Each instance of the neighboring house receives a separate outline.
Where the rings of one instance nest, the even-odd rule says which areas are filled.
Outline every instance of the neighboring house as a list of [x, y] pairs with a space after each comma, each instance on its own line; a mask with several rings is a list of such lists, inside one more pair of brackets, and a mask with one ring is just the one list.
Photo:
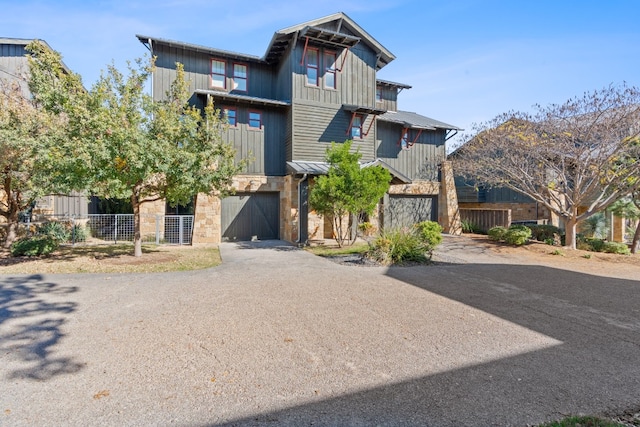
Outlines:
[[[0, 79], [8, 81], [17, 81], [20, 85], [25, 97], [30, 96], [27, 80], [29, 69], [26, 46], [35, 39], [5, 38], [0, 37]], [[46, 196], [38, 200], [33, 210], [34, 216], [44, 215], [45, 216], [86, 216], [88, 212], [88, 198], [78, 193], [74, 193], [67, 196]], [[41, 41], [50, 48], [46, 42]]]
[[[216, 197], [197, 195], [193, 243], [227, 240], [276, 239], [305, 243], [309, 238], [331, 237], [331, 225], [308, 210], [307, 196], [314, 177], [326, 173], [325, 153], [332, 141], [342, 142], [349, 138], [362, 155], [363, 166], [375, 164], [388, 168], [393, 177], [392, 186], [374, 218], [381, 227], [408, 225], [423, 220], [439, 220], [446, 231], [455, 231], [457, 206], [452, 172], [446, 161], [445, 141], [458, 131], [457, 127], [413, 113], [398, 110], [397, 99], [400, 91], [411, 86], [378, 79], [376, 74], [394, 59], [394, 55], [345, 14], [336, 14], [283, 29], [275, 33], [262, 57], [140, 35], [136, 37], [157, 57], [152, 86], [154, 100], [162, 100], [175, 76], [176, 61], [182, 63], [193, 94], [191, 101], [201, 108], [210, 100], [226, 113], [230, 125], [223, 137], [236, 148], [238, 158], [252, 158], [246, 171], [234, 179], [235, 194], [221, 200]], [[149, 207], [149, 212], [164, 209], [159, 205]]]

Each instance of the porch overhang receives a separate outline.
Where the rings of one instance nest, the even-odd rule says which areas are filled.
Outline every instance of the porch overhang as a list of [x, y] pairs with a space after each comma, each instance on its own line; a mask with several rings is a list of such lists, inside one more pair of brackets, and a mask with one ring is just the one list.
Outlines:
[[[306, 161], [287, 161], [287, 169], [291, 174], [300, 176], [307, 175], [314, 176], [325, 175], [328, 173], [330, 166], [328, 162]], [[388, 170], [392, 177], [391, 184], [408, 184], [412, 182], [412, 180], [380, 159], [377, 159], [372, 161], [363, 163], [361, 164], [361, 168], [376, 166], [382, 167]]]
[[227, 102], [231, 102], [243, 104], [250, 104], [263, 106], [283, 108], [284, 107], [289, 107], [291, 103], [284, 101], [270, 99], [244, 95], [232, 94], [227, 92], [214, 90], [197, 89], [193, 92], [197, 95], [205, 97], [208, 96]]

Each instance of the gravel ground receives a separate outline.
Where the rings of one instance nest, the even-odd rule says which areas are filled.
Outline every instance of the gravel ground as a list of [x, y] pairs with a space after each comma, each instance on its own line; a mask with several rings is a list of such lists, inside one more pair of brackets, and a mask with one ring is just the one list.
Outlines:
[[612, 278], [517, 262], [507, 254], [496, 254], [474, 243], [449, 239], [438, 254], [438, 264], [428, 266], [359, 268], [334, 263], [278, 241], [221, 245], [223, 265], [210, 270], [155, 274], [0, 276], [0, 425], [124, 426], [151, 425], [205, 426], [210, 425], [313, 425], [528, 426], [569, 415], [632, 411], [640, 402], [640, 318], [638, 277]]

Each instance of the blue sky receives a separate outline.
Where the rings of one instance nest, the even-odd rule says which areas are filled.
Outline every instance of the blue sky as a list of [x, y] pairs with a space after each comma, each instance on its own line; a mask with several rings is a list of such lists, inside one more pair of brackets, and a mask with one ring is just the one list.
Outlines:
[[247, 1], [191, 0], [122, 1], [114, 0], [60, 0], [54, 1], [18, 0], [0, 0], [0, 37], [41, 38], [62, 54], [66, 64], [81, 76], [89, 88], [109, 62], [123, 68], [126, 61], [142, 56], [147, 52], [134, 34], [166, 38], [259, 56], [263, 56], [274, 31], [340, 11], [347, 14], [398, 58], [379, 72], [378, 78], [412, 85], [412, 89], [403, 91], [399, 99], [400, 109], [412, 111], [461, 127], [470, 133], [473, 123], [481, 123], [509, 110], [530, 110], [534, 104], [560, 103], [582, 93], [625, 81], [640, 87], [640, 0], [634, 0], [382, 0], [302, 1], [298, 0]]

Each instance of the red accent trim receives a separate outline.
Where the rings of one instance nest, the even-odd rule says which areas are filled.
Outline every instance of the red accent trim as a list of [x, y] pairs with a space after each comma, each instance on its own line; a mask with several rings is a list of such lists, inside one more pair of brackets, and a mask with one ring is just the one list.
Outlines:
[[[226, 89], [227, 88], [226, 77], [227, 70], [226, 69], [226, 61], [220, 59], [212, 58], [211, 57], [210, 64], [209, 84], [211, 88], [219, 88], [219, 86], [214, 86], [213, 83], [213, 76], [215, 75], [224, 77], [223, 78], [223, 85], [222, 89]], [[223, 64], [224, 68], [224, 74], [216, 73], [213, 72], [213, 64], [214, 62], [218, 62]]]
[[348, 135], [350, 135], [352, 127], [353, 122], [355, 117], [357, 113], [353, 112], [352, 115], [351, 119], [346, 132], [345, 134]]
[[[326, 51], [326, 49], [323, 53], [323, 58], [325, 74], [325, 78], [324, 80], [325, 84], [325, 88], [332, 89], [337, 89], [337, 69], [333, 68], [329, 68], [327, 62], [327, 56], [333, 57], [333, 61], [329, 60], [330, 64], [332, 62], [335, 67], [337, 59], [337, 53], [333, 51]], [[333, 74], [333, 86], [327, 86], [326, 84], [326, 74]]]
[[[408, 140], [408, 132], [409, 128], [403, 128], [401, 132], [401, 134], [399, 139], [397, 143], [397, 145], [401, 147], [402, 145], [402, 141], [406, 133], [407, 137]], [[408, 141], [407, 142], [408, 144]]]
[[[306, 69], [306, 73], [305, 73], [307, 77], [306, 84], [311, 86], [318, 87], [319, 85], [319, 81], [320, 59], [321, 61], [320, 54], [320, 49], [316, 48], [309, 48], [307, 49], [310, 53], [310, 51], [315, 51], [316, 53], [316, 64], [314, 65], [310, 65], [307, 60]], [[308, 71], [310, 69], [315, 69], [316, 71], [315, 83], [311, 83], [309, 82]]]
[[364, 137], [368, 136], [369, 133], [375, 120], [375, 116], [371, 118], [370, 124], [366, 132], [362, 134]]
[[[248, 92], [248, 76], [249, 68], [247, 64], [238, 62], [233, 62], [232, 69], [232, 78], [234, 82], [238, 79], [240, 80], [244, 80], [245, 84], [245, 88], [244, 90], [240, 89], [232, 89], [241, 92]], [[237, 78], [235, 74], [235, 66], [237, 65], [246, 67], [245, 68], [245, 73], [246, 77], [242, 78], [242, 77]]]
[[[253, 110], [249, 110], [248, 113], [248, 120], [247, 120], [249, 128], [254, 129], [262, 129], [262, 111]], [[260, 123], [259, 122], [259, 127], [252, 126], [251, 123], [251, 114], [258, 114]]]
[[349, 48], [346, 48], [341, 65], [339, 69], [336, 69], [337, 72], [342, 72], [342, 71], [344, 67], [345, 61], [346, 63], [346, 58], [350, 50], [350, 46]]
[[309, 39], [309, 37], [306, 37], [305, 43], [303, 51], [303, 53], [300, 64], [301, 66], [304, 65], [307, 48]]

